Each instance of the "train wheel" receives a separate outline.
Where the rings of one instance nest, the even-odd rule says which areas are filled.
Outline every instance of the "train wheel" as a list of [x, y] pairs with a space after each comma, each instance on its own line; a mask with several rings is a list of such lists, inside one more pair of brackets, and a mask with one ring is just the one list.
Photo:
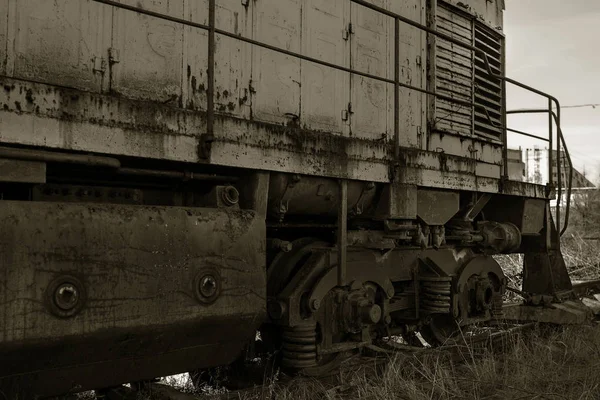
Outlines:
[[[269, 268], [268, 279], [268, 290], [269, 298], [268, 311], [271, 322], [263, 330], [270, 336], [269, 343], [281, 343], [280, 351], [281, 367], [292, 372], [308, 375], [320, 375], [336, 367], [342, 361], [360, 352], [360, 348], [371, 342], [372, 335], [385, 320], [383, 312], [386, 308], [384, 303], [393, 293], [393, 285], [387, 276], [374, 275], [363, 268], [358, 263], [348, 268], [348, 286], [337, 286], [337, 267], [334, 260], [331, 244], [308, 239], [301, 239], [293, 243], [293, 251], [276, 257]], [[273, 326], [278, 335], [273, 335]]]

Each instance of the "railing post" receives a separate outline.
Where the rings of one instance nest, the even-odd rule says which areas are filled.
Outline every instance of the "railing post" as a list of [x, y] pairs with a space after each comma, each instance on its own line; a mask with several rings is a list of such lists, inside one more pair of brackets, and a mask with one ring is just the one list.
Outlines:
[[214, 74], [215, 68], [215, 26], [216, 0], [209, 0], [209, 19], [208, 42], [208, 55], [207, 78], [207, 133], [211, 139], [214, 132], [214, 112], [215, 78]]
[[347, 180], [343, 179], [339, 181], [339, 189], [338, 200], [339, 198], [337, 223], [338, 227], [337, 236], [337, 245], [338, 249], [337, 260], [337, 280], [338, 286], [345, 286], [346, 284], [347, 245], [347, 222], [348, 206], [347, 201], [348, 197], [347, 192]]
[[[557, 170], [557, 192], [556, 213], [556, 217], [557, 243], [560, 243], [560, 233], [562, 225], [561, 222], [561, 210], [560, 210], [562, 199], [562, 178], [561, 163], [562, 159], [561, 152], [561, 139], [562, 138], [558, 137], [556, 142], [557, 152], [556, 158]], [[557, 129], [557, 135], [561, 136], [560, 117], [560, 109], [557, 109], [556, 117]]]
[[551, 188], [554, 184], [553, 173], [553, 128], [554, 122], [552, 112], [552, 101], [550, 98], [548, 101], [549, 125], [549, 180], [549, 184]]
[[400, 96], [399, 90], [400, 88], [399, 81], [400, 77], [399, 54], [400, 32], [400, 22], [398, 18], [395, 18], [395, 34], [394, 45], [395, 49], [394, 54], [394, 161], [398, 163], [400, 152], [399, 148], [400, 146], [400, 123], [399, 118]]
[[[503, 166], [503, 176], [504, 180], [509, 180], [508, 155], [508, 142], [507, 119], [507, 89], [506, 81], [502, 78], [502, 110], [503, 108], [502, 117], [502, 123], [504, 127], [503, 131], [503, 157], [504, 161]], [[505, 41], [503, 41], [502, 44], [501, 56], [502, 58], [501, 64], [501, 68], [505, 68], [506, 60]], [[489, 72], [492, 72], [490, 64], [486, 54], [484, 53], [484, 58]], [[506, 75], [505, 71], [501, 69], [501, 75]], [[503, 192], [505, 190], [503, 184], [502, 188]]]

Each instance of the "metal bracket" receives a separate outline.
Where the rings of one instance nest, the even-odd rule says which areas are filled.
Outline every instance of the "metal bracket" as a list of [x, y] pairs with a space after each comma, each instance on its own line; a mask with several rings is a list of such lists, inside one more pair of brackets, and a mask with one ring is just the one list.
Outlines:
[[352, 23], [349, 23], [347, 27], [343, 32], [342, 36], [344, 40], [349, 40], [351, 34], [354, 34], [353, 27]]
[[106, 65], [106, 61], [104, 58], [100, 57], [94, 57], [94, 61], [93, 70], [94, 73], [103, 73], [105, 72], [107, 67]]
[[348, 121], [351, 115], [352, 114], [353, 114], [352, 108], [352, 104], [353, 103], [349, 102], [347, 108], [348, 109], [342, 110], [342, 120], [344, 121]]
[[108, 49], [109, 58], [109, 62], [112, 64], [115, 64], [120, 62], [120, 53], [118, 49], [112, 47]]
[[200, 142], [198, 146], [199, 154], [200, 158], [202, 159], [206, 159], [210, 158], [210, 154], [212, 145], [212, 143], [214, 140], [214, 135], [210, 134], [202, 134], [200, 137]]

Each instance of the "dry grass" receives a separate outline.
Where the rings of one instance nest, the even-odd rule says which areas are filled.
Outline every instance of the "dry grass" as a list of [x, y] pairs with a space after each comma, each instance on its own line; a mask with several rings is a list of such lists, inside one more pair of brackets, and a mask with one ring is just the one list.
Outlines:
[[540, 331], [513, 335], [509, 340], [508, 350], [502, 353], [488, 352], [482, 356], [466, 352], [463, 360], [452, 359], [443, 353], [433, 353], [427, 357], [411, 358], [399, 356], [391, 361], [382, 374], [372, 374], [363, 370], [347, 372], [342, 386], [328, 386], [316, 381], [303, 380], [293, 386], [273, 385], [259, 394], [252, 394], [238, 397], [247, 400], [272, 399], [306, 400], [311, 399], [405, 399], [410, 400], [445, 399], [600, 399], [600, 326], [583, 326], [544, 332]]

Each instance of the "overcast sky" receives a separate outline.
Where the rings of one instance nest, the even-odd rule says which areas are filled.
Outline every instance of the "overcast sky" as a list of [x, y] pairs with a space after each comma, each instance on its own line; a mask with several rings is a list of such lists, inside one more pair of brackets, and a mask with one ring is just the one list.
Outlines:
[[[507, 44], [507, 76], [556, 96], [563, 106], [600, 103], [600, 0], [506, 0], [505, 29]], [[592, 181], [600, 183], [600, 106], [583, 108], [563, 108], [562, 127], [575, 167], [581, 172], [584, 168]], [[547, 136], [547, 116], [510, 117], [508, 123], [509, 127]], [[546, 101], [514, 88], [508, 88], [508, 109], [540, 107], [545, 105]], [[532, 147], [536, 144], [543, 148], [544, 144], [510, 134], [508, 143], [512, 147]]]

